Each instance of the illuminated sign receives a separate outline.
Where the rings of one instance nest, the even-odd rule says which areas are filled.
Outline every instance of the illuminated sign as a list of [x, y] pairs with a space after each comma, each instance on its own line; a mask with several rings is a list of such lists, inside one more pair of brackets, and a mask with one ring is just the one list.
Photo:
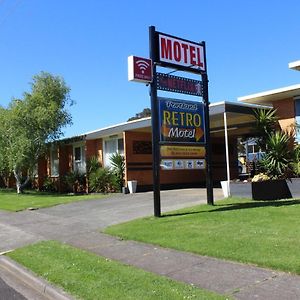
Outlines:
[[160, 129], [160, 142], [177, 143], [192, 143], [203, 144], [205, 143], [204, 126], [204, 106], [201, 102], [177, 100], [166, 98], [159, 98], [159, 107]]
[[162, 145], [160, 148], [161, 157], [184, 158], [188, 157], [189, 158], [201, 158], [205, 157], [205, 147], [189, 146], [184, 146], [166, 145]]
[[170, 75], [169, 74], [157, 73], [157, 89], [172, 92], [181, 93], [198, 96], [202, 96], [203, 95], [202, 88], [202, 82], [200, 81], [182, 77]]
[[152, 60], [150, 59], [134, 56], [129, 56], [128, 59], [128, 80], [131, 81], [141, 82], [146, 83], [150, 83], [152, 80]]
[[188, 69], [200, 72], [205, 72], [206, 70], [204, 55], [204, 47], [201, 43], [197, 43], [189, 41], [168, 35], [162, 33], [158, 33], [158, 40], [159, 54], [158, 58], [160, 62], [167, 64], [171, 66], [179, 66]]

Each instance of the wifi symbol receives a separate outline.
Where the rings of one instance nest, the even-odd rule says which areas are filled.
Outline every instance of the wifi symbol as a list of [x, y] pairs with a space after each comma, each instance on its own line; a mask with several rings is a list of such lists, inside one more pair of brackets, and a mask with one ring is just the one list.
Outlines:
[[149, 63], [147, 61], [143, 60], [137, 60], [136, 63], [139, 68], [140, 69], [142, 74], [144, 74], [145, 70], [149, 67]]

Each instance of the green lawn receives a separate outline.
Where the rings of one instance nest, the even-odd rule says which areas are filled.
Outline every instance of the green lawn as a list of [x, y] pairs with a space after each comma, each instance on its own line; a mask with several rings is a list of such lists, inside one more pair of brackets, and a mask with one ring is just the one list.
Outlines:
[[48, 207], [60, 204], [70, 203], [71, 202], [92, 199], [98, 199], [109, 196], [107, 195], [73, 195], [53, 194], [41, 193], [32, 191], [28, 191], [24, 194], [17, 194], [15, 190], [10, 190], [0, 189], [0, 210], [17, 211], [24, 210], [30, 208], [36, 209], [37, 208]]
[[81, 299], [160, 299], [166, 300], [187, 299], [228, 299], [228, 297], [221, 296], [210, 292], [199, 289], [191, 285], [180, 283], [162, 276], [158, 276], [148, 272], [94, 255], [90, 253], [53, 241], [48, 241], [29, 246], [15, 251], [8, 254], [8, 256], [30, 269], [50, 282], [61, 287], [69, 293]]
[[300, 200], [262, 201], [258, 201], [236, 198], [229, 199], [217, 202], [215, 206], [202, 205], [177, 211], [159, 218], [150, 217], [109, 227], [104, 232], [129, 239], [155, 244], [176, 249], [229, 260], [255, 264], [261, 266], [300, 274]]

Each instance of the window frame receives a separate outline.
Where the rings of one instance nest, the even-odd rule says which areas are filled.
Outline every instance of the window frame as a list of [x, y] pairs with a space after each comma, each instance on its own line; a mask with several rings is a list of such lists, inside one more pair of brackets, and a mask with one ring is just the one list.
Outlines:
[[[57, 147], [51, 147], [50, 150], [50, 176], [53, 177], [59, 177], [59, 148]], [[53, 161], [57, 161], [57, 166], [55, 170], [55, 162]], [[56, 159], [54, 159], [53, 154], [56, 153]]]
[[[78, 171], [81, 174], [85, 174], [86, 172], [86, 166], [85, 147], [85, 143], [75, 143], [77, 144], [73, 144], [73, 170], [74, 172]], [[75, 159], [76, 157], [76, 149], [80, 148], [80, 159]]]

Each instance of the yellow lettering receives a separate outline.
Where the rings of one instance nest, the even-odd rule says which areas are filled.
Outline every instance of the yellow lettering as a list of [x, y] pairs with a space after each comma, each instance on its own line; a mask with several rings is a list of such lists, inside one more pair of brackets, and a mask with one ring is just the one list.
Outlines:
[[185, 112], [179, 112], [180, 116], [181, 126], [184, 126], [184, 118]]
[[163, 111], [163, 124], [167, 124], [169, 125], [171, 124], [170, 119], [171, 116], [169, 111]]
[[174, 112], [173, 110], [172, 115], [172, 125], [178, 126], [178, 116], [177, 118], [178, 112]]
[[190, 113], [186, 113], [186, 126], [193, 126], [192, 119], [193, 119], [193, 115]]
[[194, 114], [193, 122], [195, 127], [200, 127], [201, 123], [201, 116], [198, 114]]

